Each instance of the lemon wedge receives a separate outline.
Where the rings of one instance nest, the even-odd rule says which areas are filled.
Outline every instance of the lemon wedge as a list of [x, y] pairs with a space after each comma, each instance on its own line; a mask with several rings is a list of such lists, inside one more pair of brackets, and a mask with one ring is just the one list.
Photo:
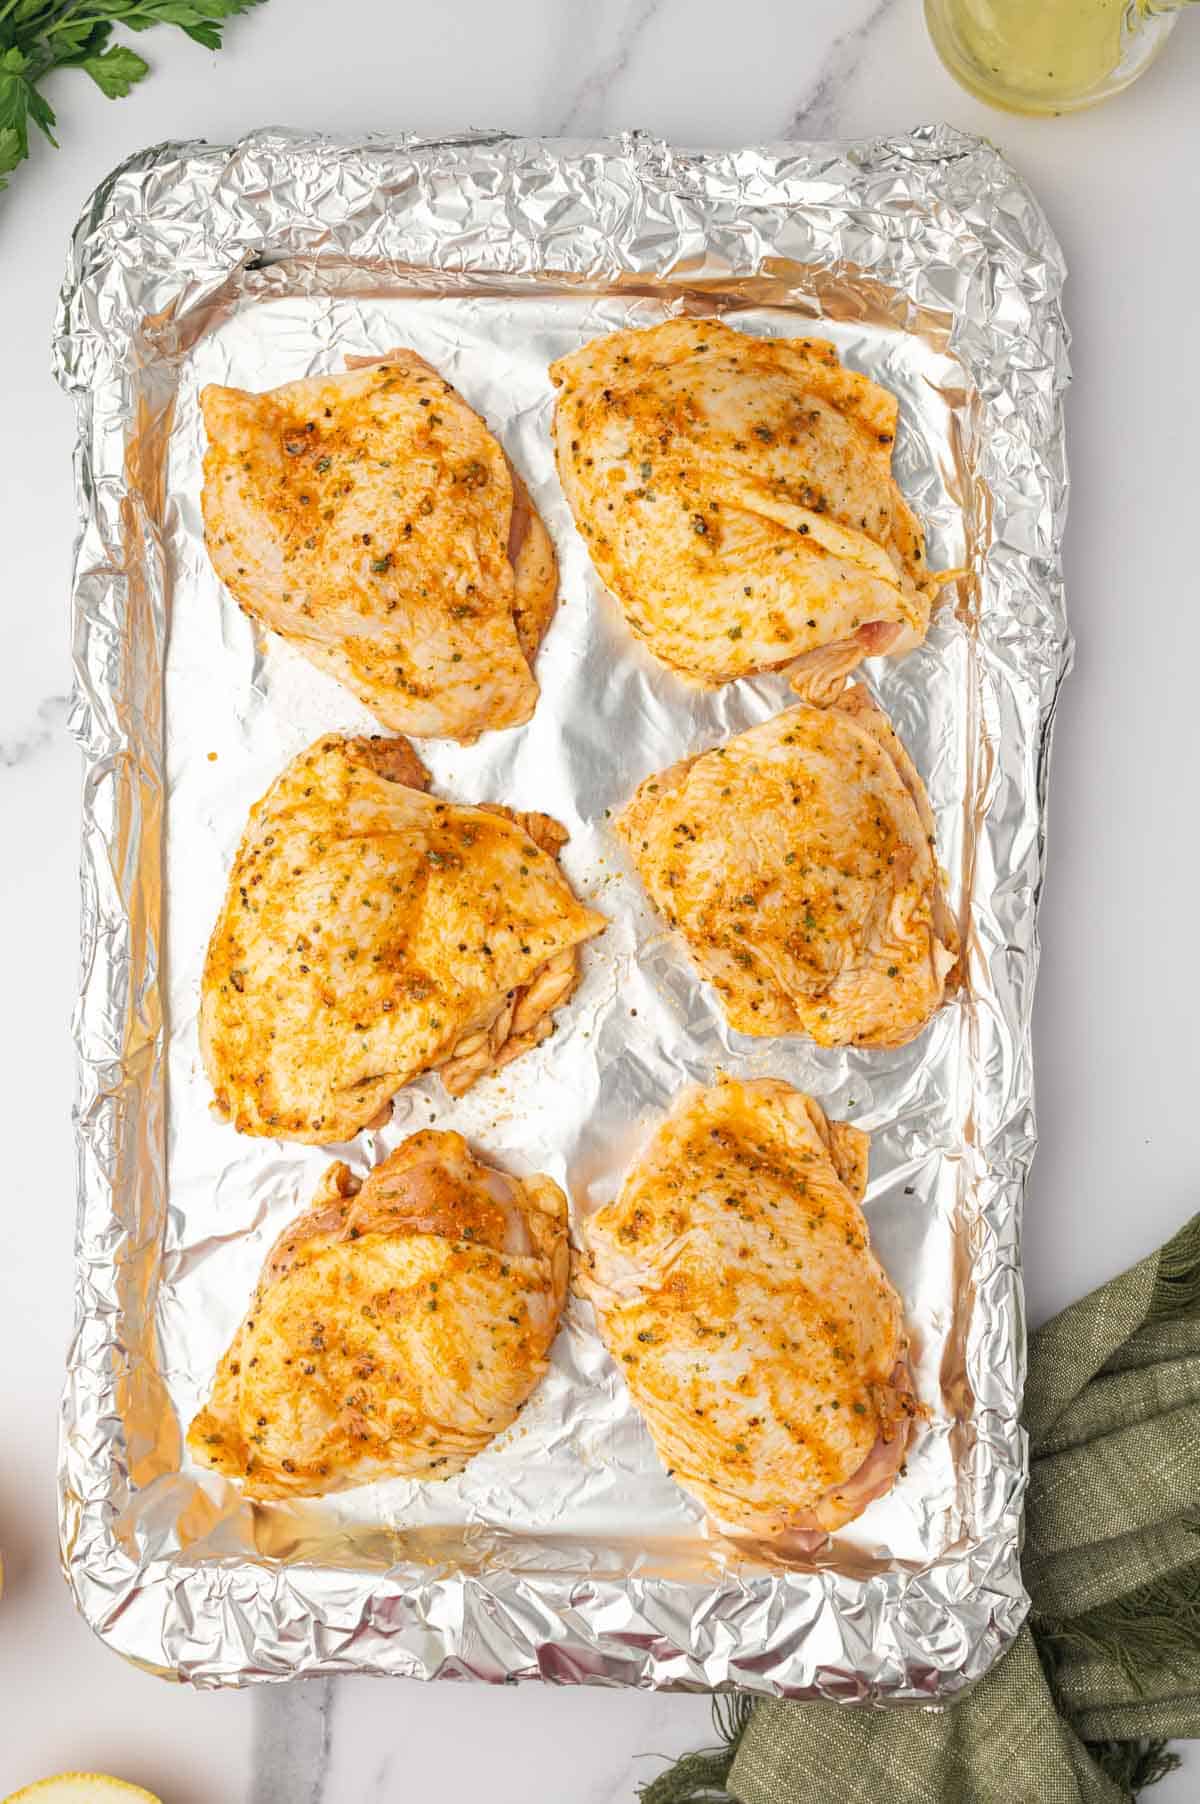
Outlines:
[[144, 1789], [101, 1774], [74, 1772], [40, 1780], [10, 1795], [2, 1804], [161, 1804], [160, 1800]]

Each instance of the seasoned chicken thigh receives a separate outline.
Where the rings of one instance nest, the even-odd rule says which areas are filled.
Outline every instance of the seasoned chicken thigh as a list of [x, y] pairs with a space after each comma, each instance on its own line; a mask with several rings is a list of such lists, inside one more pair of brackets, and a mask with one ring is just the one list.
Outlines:
[[855, 685], [828, 708], [799, 703], [771, 720], [643, 782], [616, 825], [653, 900], [684, 940], [697, 970], [714, 984], [736, 1031], [761, 1036], [805, 1033], [822, 1045], [901, 1046], [915, 1037], [940, 1005], [958, 955], [958, 935], [946, 904], [935, 854], [932, 816], [922, 782], [888, 720], [862, 685]]
[[761, 340], [711, 319], [675, 319], [653, 328], [621, 331], [593, 341], [550, 368], [560, 392], [553, 427], [562, 486], [597, 569], [654, 655], [679, 671], [715, 683], [789, 664], [797, 691], [817, 700], [868, 655], [908, 650], [924, 638], [938, 581], [925, 570], [922, 532], [890, 473], [899, 406], [896, 398], [867, 378], [843, 368], [831, 343], [813, 339]]
[[900, 1302], [872, 1251], [860, 1204], [865, 1188], [868, 1137], [850, 1126], [829, 1122], [815, 1101], [780, 1081], [761, 1080], [685, 1088], [626, 1179], [618, 1199], [590, 1219], [575, 1286], [595, 1304], [601, 1331], [667, 1468], [721, 1526], [763, 1537], [830, 1532], [853, 1518], [891, 1486], [903, 1462], [915, 1405]]
[[497, 440], [450, 384], [416, 353], [398, 348], [382, 360], [351, 359], [347, 374], [309, 377], [261, 394], [209, 385], [200, 396], [209, 443], [204, 460], [203, 509], [208, 549], [218, 574], [246, 613], [282, 636], [353, 691], [386, 728], [471, 742], [485, 729], [519, 725], [532, 715], [538, 692], [531, 665], [557, 599], [557, 566], [549, 536]]
[[308, 1212], [284, 1231], [269, 1255], [246, 1319], [219, 1365], [209, 1402], [190, 1427], [187, 1444], [198, 1461], [243, 1484], [247, 1496], [264, 1499], [338, 1491], [393, 1475], [439, 1479], [453, 1475], [510, 1424], [546, 1370], [568, 1280], [567, 1213], [564, 1195], [548, 1177], [513, 1178], [478, 1161], [458, 1133], [422, 1131], [409, 1138], [359, 1185], [343, 1163], [330, 1166]]
[[425, 772], [405, 741], [326, 736], [292, 761], [251, 813], [207, 954], [201, 994], [200, 1045], [219, 1109], [244, 1133], [325, 1144], [347, 1138], [371, 1122], [404, 1083], [436, 1068], [452, 1095], [545, 1038], [578, 980], [577, 948], [605, 927], [605, 918], [576, 900], [556, 861], [567, 834], [547, 816], [451, 804], [422, 793]]

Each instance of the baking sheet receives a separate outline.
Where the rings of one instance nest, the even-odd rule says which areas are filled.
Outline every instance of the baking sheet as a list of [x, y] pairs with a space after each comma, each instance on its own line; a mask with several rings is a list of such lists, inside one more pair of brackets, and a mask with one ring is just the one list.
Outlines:
[[[64, 1556], [83, 1613], [130, 1658], [207, 1684], [337, 1670], [753, 1688], [792, 1695], [935, 1699], [971, 1682], [1016, 1632], [1024, 1607], [1015, 1547], [1025, 1448], [1016, 1421], [1022, 1354], [1016, 1251], [1021, 1186], [1033, 1145], [1029, 1024], [1049, 721], [1068, 653], [1057, 566], [1065, 498], [1058, 399], [1066, 372], [1058, 255], [1039, 212], [994, 151], [942, 129], [878, 145], [681, 154], [640, 140], [583, 147], [504, 140], [356, 147], [264, 133], [231, 152], [166, 146], [117, 174], [81, 227], [65, 292], [58, 365], [80, 408], [83, 535], [76, 595], [80, 690], [75, 719], [93, 774], [86, 813], [80, 1334], [68, 1386], [63, 1468]], [[200, 965], [247, 809], [290, 757], [324, 730], [374, 730], [354, 698], [241, 616], [210, 571], [201, 536], [199, 388], [208, 380], [260, 389], [401, 343], [424, 353], [488, 419], [528, 484], [561, 556], [560, 607], [537, 665], [543, 696], [529, 725], [464, 747], [420, 744], [441, 794], [551, 812], [571, 830], [565, 868], [613, 925], [585, 954], [585, 980], [551, 1040], [453, 1104], [433, 1078], [401, 1092], [389, 1128], [332, 1151], [243, 1139], [211, 1118], [194, 1032]], [[419, 1125], [457, 1126], [496, 1161], [562, 1182], [578, 1219], [614, 1194], [629, 1158], [682, 1083], [718, 1071], [787, 1077], [872, 1134], [870, 1232], [909, 1314], [918, 1392], [932, 1412], [896, 1488], [801, 1567], [723, 1540], [661, 1468], [583, 1303], [571, 1302], [549, 1375], [508, 1433], [446, 1484], [392, 1481], [330, 1498], [257, 1506], [186, 1460], [181, 1442], [276, 1235], [339, 1152], [362, 1170]], [[644, 775], [771, 714], [790, 699], [779, 676], [702, 692], [652, 663], [596, 580], [552, 473], [550, 360], [598, 333], [682, 310], [718, 313], [756, 334], [820, 333], [902, 399], [896, 474], [926, 523], [931, 567], [967, 566], [918, 652], [867, 669], [927, 782], [968, 954], [969, 984], [909, 1049], [841, 1054], [735, 1036], [630, 877], [609, 820]]]

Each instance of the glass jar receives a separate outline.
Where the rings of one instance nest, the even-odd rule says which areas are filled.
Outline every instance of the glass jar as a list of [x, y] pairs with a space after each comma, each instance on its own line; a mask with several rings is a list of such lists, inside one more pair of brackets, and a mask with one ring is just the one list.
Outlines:
[[1090, 106], [1129, 85], [1154, 60], [1174, 25], [1180, 6], [1156, 0], [925, 0], [926, 19], [934, 45], [948, 70], [963, 85], [990, 104], [1021, 113], [1056, 114]]

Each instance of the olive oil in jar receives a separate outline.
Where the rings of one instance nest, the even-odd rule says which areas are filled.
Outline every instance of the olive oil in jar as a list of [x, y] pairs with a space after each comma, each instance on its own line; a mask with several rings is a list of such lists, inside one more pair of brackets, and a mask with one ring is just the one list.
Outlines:
[[985, 101], [1019, 112], [1058, 113], [1089, 105], [1128, 84], [1148, 65], [1173, 25], [1174, 16], [1142, 0], [926, 0], [926, 16], [935, 46], [952, 74]]

